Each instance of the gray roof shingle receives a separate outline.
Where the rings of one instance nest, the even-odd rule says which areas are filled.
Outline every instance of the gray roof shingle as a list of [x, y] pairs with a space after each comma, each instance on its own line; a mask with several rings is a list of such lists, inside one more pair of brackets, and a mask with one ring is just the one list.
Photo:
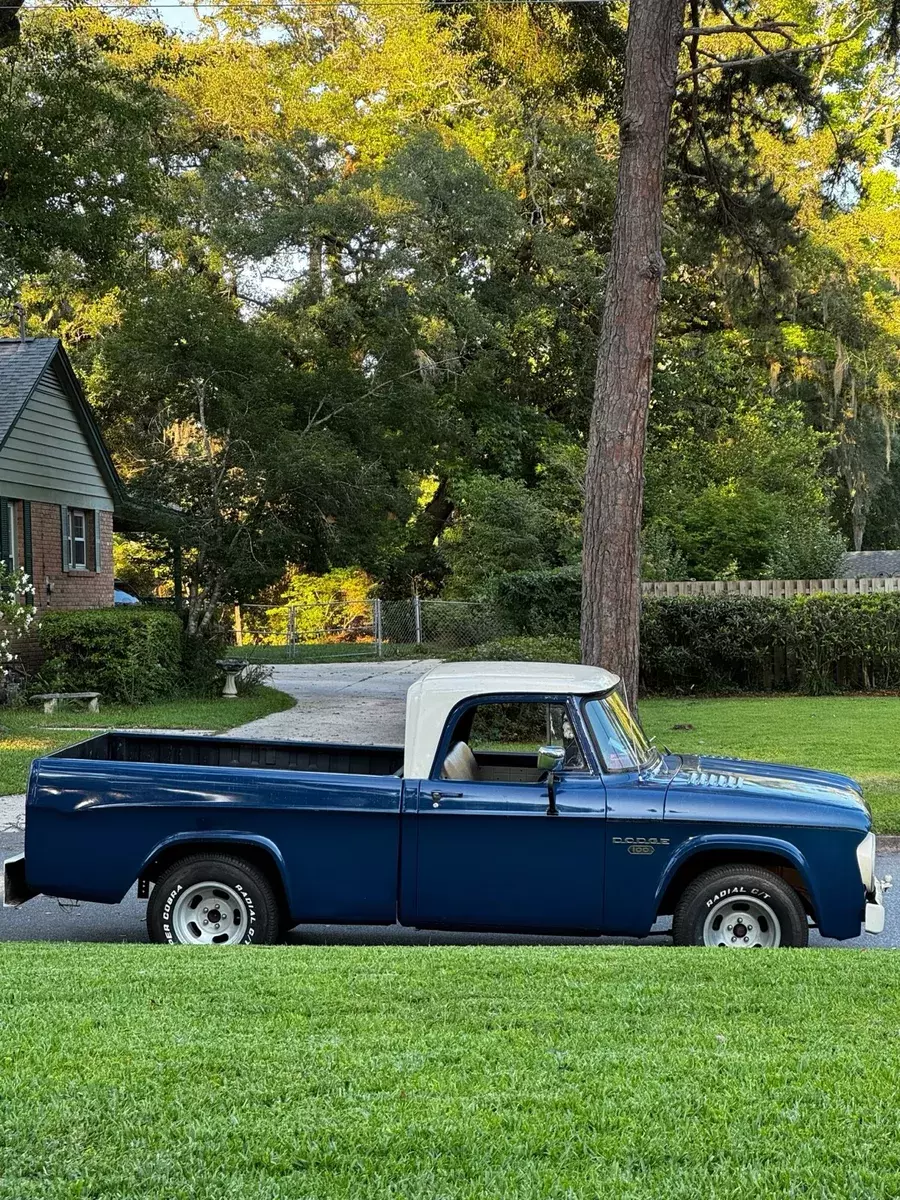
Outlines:
[[838, 576], [845, 578], [870, 578], [888, 576], [900, 576], [900, 550], [848, 551], [842, 556]]
[[41, 377], [59, 348], [59, 340], [55, 338], [42, 338], [23, 342], [17, 339], [0, 339], [0, 444], [2, 444]]

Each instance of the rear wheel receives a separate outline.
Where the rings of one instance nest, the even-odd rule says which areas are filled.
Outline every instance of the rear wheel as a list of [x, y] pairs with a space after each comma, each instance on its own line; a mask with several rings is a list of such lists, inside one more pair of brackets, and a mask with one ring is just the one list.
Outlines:
[[715, 868], [700, 876], [687, 887], [676, 907], [673, 922], [673, 937], [676, 945], [699, 945], [741, 949], [807, 946], [809, 928], [805, 910], [798, 894], [775, 873], [752, 865], [735, 865]]
[[187, 857], [175, 863], [162, 874], [150, 896], [147, 912], [147, 926], [150, 940], [157, 943], [199, 945], [265, 944], [277, 940], [281, 917], [277, 900], [269, 880], [258, 868], [241, 859], [229, 856], [204, 854]]

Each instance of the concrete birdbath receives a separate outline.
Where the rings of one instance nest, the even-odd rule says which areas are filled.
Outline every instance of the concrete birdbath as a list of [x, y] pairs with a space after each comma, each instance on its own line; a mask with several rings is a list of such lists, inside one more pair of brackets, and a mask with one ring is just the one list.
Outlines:
[[216, 664], [225, 674], [225, 683], [222, 694], [225, 698], [237, 698], [238, 694], [236, 686], [236, 679], [249, 664], [247, 660], [232, 658], [216, 660]]

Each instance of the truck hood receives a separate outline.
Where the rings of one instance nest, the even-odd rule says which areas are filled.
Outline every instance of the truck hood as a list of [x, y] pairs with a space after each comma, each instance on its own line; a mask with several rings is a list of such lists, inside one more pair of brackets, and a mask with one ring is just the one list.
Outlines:
[[849, 777], [840, 774], [789, 765], [719, 757], [683, 755], [671, 787], [708, 788], [752, 796], [764, 796], [786, 803], [796, 802], [845, 810], [857, 818], [860, 813], [870, 816], [861, 785]]

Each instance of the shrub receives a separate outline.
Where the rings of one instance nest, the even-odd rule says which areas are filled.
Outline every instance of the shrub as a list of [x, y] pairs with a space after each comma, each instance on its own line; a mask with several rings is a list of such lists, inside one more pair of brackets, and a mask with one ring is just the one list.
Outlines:
[[845, 541], [841, 534], [832, 529], [827, 520], [813, 516], [808, 521], [793, 525], [785, 529], [777, 536], [770, 556], [763, 570], [762, 577], [777, 579], [815, 579], [832, 578], [838, 573], [840, 561], [846, 548]]
[[476, 473], [456, 484], [454, 518], [440, 540], [439, 552], [451, 571], [444, 591], [448, 597], [457, 598], [489, 595], [495, 580], [505, 572], [511, 572], [531, 564], [545, 568], [559, 562], [568, 547], [559, 514], [547, 505], [541, 493], [517, 480]]
[[772, 650], [780, 632], [784, 637], [787, 627], [784, 619], [790, 602], [766, 598], [723, 596], [701, 596], [655, 599], [645, 598], [642, 607], [641, 632], [641, 675], [643, 687], [647, 690], [718, 692], [772, 687]]
[[61, 691], [99, 691], [105, 700], [137, 703], [171, 695], [182, 684], [182, 624], [173, 612], [135, 608], [109, 609], [48, 612], [43, 616], [40, 628], [40, 643], [46, 658], [41, 674], [42, 686]]
[[497, 606], [514, 631], [523, 635], [539, 637], [554, 635], [562, 635], [577, 638], [580, 621], [581, 597], [581, 568], [576, 566], [555, 569], [513, 572], [499, 578], [495, 587]]
[[181, 653], [181, 677], [183, 689], [192, 696], [214, 696], [221, 692], [223, 675], [216, 660], [226, 657], [243, 656], [243, 651], [236, 649], [233, 643], [230, 630], [222, 624], [213, 624], [203, 636], [190, 636], [186, 633], [182, 634]]
[[[863, 595], [818, 595], [781, 599], [741, 596], [644, 597], [641, 625], [641, 678], [644, 691], [717, 692], [791, 690], [813, 693], [842, 690], [900, 690], [900, 593]], [[574, 568], [554, 571], [519, 572], [506, 577], [497, 587], [498, 602], [518, 635], [476, 648], [474, 658], [516, 657], [576, 662], [580, 611], [580, 572]]]
[[556, 636], [554, 637], [511, 637], [494, 640], [461, 652], [456, 657], [462, 661], [510, 661], [567, 662], [577, 663], [581, 660], [578, 639]]
[[815, 694], [840, 690], [900, 689], [900, 593], [845, 596], [824, 594], [784, 599], [712, 596], [644, 599], [641, 629], [641, 673], [644, 690], [720, 692], [725, 691], [788, 689]]
[[282, 645], [290, 641], [309, 643], [320, 641], [356, 641], [362, 632], [364, 641], [371, 638], [371, 604], [369, 597], [373, 587], [373, 580], [360, 568], [339, 568], [322, 575], [315, 575], [291, 568], [277, 588], [277, 603], [263, 611], [250, 606], [244, 610], [244, 632], [252, 635], [255, 641], [264, 644]]
[[34, 588], [29, 576], [21, 570], [14, 571], [8, 568], [0, 560], [0, 699], [10, 699], [15, 694], [21, 672], [19, 653], [21, 639], [29, 633], [35, 621]]

